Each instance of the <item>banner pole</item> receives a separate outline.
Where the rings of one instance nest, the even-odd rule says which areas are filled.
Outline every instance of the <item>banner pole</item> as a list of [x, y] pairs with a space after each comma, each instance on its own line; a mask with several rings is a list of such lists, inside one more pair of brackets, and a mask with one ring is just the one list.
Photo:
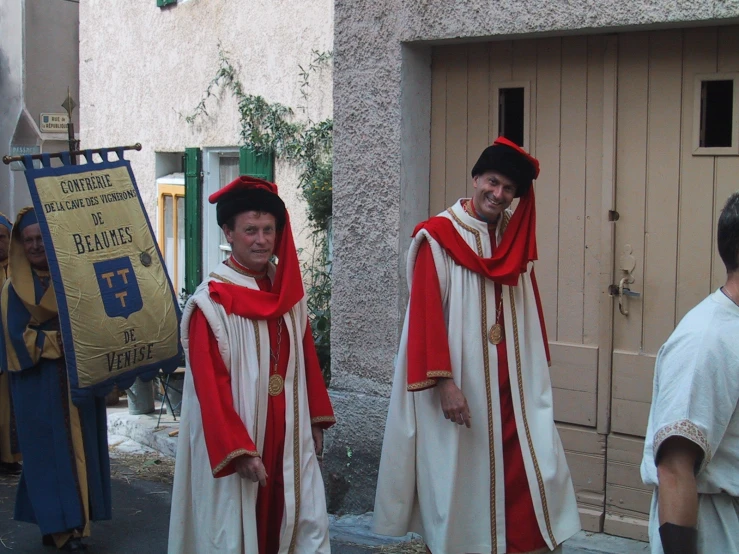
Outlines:
[[[125, 151], [132, 150], [140, 151], [142, 148], [141, 142], [136, 144], [127, 146], [110, 148], [106, 149], [101, 148], [88, 150], [77, 150], [69, 152], [70, 156], [75, 156], [84, 155], [88, 153], [94, 154], [98, 154], [104, 150], [112, 151], [121, 150]], [[55, 152], [57, 153], [41, 154], [34, 154], [29, 157], [33, 160], [40, 160], [47, 155], [51, 158], [57, 158], [61, 159], [64, 152]], [[26, 156], [9, 156], [7, 155], [2, 158], [3, 163], [7, 165], [13, 162], [22, 161]]]
[[[68, 146], [70, 153], [80, 149], [79, 141], [75, 140], [74, 130], [74, 126], [72, 118], [72, 113], [76, 105], [71, 96], [70, 87], [68, 87], [68, 94], [66, 100], [62, 103], [62, 107], [67, 111], [68, 117], [67, 129], [68, 133]], [[77, 165], [77, 156], [73, 154], [71, 156], [71, 165]]]
[[74, 125], [70, 117], [69, 121], [67, 125], [68, 135], [68, 140], [70, 151], [71, 157], [71, 161], [72, 165], [77, 165], [77, 156], [73, 153], [76, 145], [79, 149], [79, 145], [74, 144], [77, 142], [74, 135]]

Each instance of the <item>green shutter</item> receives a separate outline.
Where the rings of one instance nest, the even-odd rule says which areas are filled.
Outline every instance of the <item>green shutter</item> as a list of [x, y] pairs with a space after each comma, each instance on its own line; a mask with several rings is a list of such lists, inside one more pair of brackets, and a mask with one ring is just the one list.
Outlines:
[[186, 238], [185, 249], [185, 286], [188, 293], [192, 294], [200, 283], [202, 278], [202, 163], [201, 150], [197, 148], [185, 148], [185, 234]]
[[248, 147], [241, 147], [239, 153], [239, 157], [240, 175], [247, 175], [263, 179], [274, 183], [274, 156], [272, 153], [268, 154], [258, 154]]
[[157, 7], [164, 7], [168, 5], [175, 4], [177, 3], [177, 0], [157, 0]]

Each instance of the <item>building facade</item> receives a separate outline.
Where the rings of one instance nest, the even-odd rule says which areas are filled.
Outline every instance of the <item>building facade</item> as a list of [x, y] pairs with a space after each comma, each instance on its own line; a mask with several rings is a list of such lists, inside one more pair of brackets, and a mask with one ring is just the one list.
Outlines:
[[[224, 78], [208, 89], [222, 68], [221, 57], [231, 64], [245, 94], [262, 97], [268, 103], [279, 103], [293, 110], [295, 121], [320, 121], [332, 115], [332, 71], [330, 61], [310, 67], [317, 56], [330, 57], [333, 39], [333, 4], [327, 0], [289, 1], [208, 2], [201, 0], [89, 0], [80, 4], [80, 68], [81, 138], [83, 147], [95, 148], [142, 143], [142, 151], [128, 153], [145, 207], [156, 230], [177, 293], [185, 287], [188, 275], [195, 283], [226, 255], [228, 247], [215, 222], [215, 209], [206, 198], [241, 173], [257, 174], [277, 181], [291, 215], [298, 248], [310, 248], [310, 238], [295, 165], [278, 159], [255, 164], [252, 153], [241, 151], [239, 104]], [[199, 210], [186, 208], [185, 189], [199, 198]]]
[[[68, 95], [77, 103], [79, 98], [78, 18], [79, 4], [63, 0], [4, 0], [0, 5], [0, 156], [58, 152], [69, 149], [67, 122], [67, 113], [62, 106]], [[10, 165], [0, 164], [0, 210], [11, 218], [22, 208], [31, 204], [22, 164], [16, 162]], [[79, 109], [72, 110], [72, 121], [75, 129], [79, 129]]]
[[472, 192], [469, 173], [480, 152], [501, 134], [529, 149], [541, 161], [541, 174], [536, 183], [538, 252], [537, 272], [551, 348], [555, 414], [572, 471], [584, 529], [646, 540], [650, 490], [642, 485], [639, 472], [656, 352], [684, 314], [723, 282], [724, 270], [714, 242], [719, 208], [738, 186], [734, 177], [739, 167], [739, 5], [707, 0], [687, 3], [598, 1], [594, 2], [428, 2], [424, 0], [336, 2], [335, 54], [334, 272], [332, 353], [335, 395], [344, 424], [334, 433], [329, 468], [335, 510], [370, 510], [399, 333], [407, 302], [405, 257], [414, 225]]

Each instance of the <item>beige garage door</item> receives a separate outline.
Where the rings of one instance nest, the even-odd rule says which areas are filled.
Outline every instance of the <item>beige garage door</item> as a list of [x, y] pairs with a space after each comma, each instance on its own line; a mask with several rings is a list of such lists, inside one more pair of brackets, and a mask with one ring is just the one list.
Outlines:
[[[542, 172], [536, 184], [539, 255], [537, 271], [551, 343], [555, 414], [573, 473], [584, 528], [644, 539], [650, 492], [641, 485], [638, 468], [651, 395], [654, 355], [682, 316], [720, 283], [724, 272], [715, 247], [715, 223], [720, 206], [737, 185], [739, 158], [726, 150], [699, 148], [705, 133], [701, 103], [702, 79], [728, 81], [739, 71], [739, 28], [726, 27], [602, 36], [573, 37], [436, 47], [433, 55], [430, 196], [431, 214], [472, 193], [469, 172], [480, 152], [513, 121], [516, 137], [541, 160]], [[626, 276], [628, 288], [642, 296], [626, 298], [620, 311], [608, 288]], [[515, 110], [523, 99], [520, 118]]]
[[[723, 282], [725, 272], [715, 245], [715, 228], [721, 206], [732, 192], [739, 188], [739, 158], [735, 155], [713, 155], [717, 150], [700, 147], [700, 137], [711, 133], [711, 120], [705, 113], [723, 100], [703, 84], [714, 79], [733, 80], [732, 72], [739, 72], [739, 33], [736, 27], [631, 34], [619, 36], [616, 180], [615, 266], [614, 284], [631, 273], [631, 288], [642, 296], [626, 299], [625, 314], [614, 310], [613, 341], [611, 434], [608, 439], [608, 454], [605, 531], [647, 538], [643, 519], [649, 510], [651, 492], [642, 486], [638, 469], [651, 399], [654, 362], [659, 349], [683, 315]], [[729, 123], [732, 117], [729, 113], [723, 115]]]

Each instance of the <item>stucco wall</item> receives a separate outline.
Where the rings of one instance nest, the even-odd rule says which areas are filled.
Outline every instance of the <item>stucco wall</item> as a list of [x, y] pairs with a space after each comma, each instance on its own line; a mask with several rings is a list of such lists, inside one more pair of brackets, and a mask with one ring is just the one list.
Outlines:
[[[22, 0], [13, 0], [0, 3], [0, 157], [8, 154], [16, 125], [22, 109]], [[10, 167], [0, 163], [0, 211], [5, 212], [12, 220], [16, 206], [16, 202], [13, 185], [19, 172], [11, 171]], [[25, 187], [25, 179], [21, 178], [22, 183]]]
[[[78, 98], [78, 4], [71, 2], [59, 2], [55, 0], [6, 0], [0, 3], [0, 156], [8, 154], [12, 146], [40, 146], [42, 152], [52, 152], [67, 148], [66, 133], [40, 133], [39, 128], [40, 113], [65, 113], [61, 105], [66, 98], [68, 86], [73, 98]], [[23, 171], [14, 171], [8, 166], [0, 163], [0, 209], [12, 218], [19, 209], [31, 203]], [[77, 125], [78, 109], [73, 114], [73, 122]]]
[[[207, 105], [208, 116], [191, 125], [184, 118], [192, 113], [218, 68], [218, 46], [219, 42], [237, 69], [246, 93], [262, 95], [266, 100], [279, 102], [296, 110], [296, 117], [319, 121], [332, 114], [331, 65], [310, 76], [311, 91], [307, 103], [300, 94], [299, 65], [307, 66], [313, 57], [311, 50], [330, 51], [333, 43], [333, 6], [331, 0], [250, 0], [235, 2], [211, 2], [204, 0], [189, 0], [164, 9], [156, 8], [156, 0], [88, 0], [80, 4], [80, 24], [81, 140], [85, 148], [142, 143], [143, 151], [128, 153], [146, 207], [154, 222], [156, 202], [155, 152], [178, 152], [187, 147], [214, 147], [239, 145], [239, 121], [236, 103], [230, 92], [218, 89]], [[291, 211], [298, 246], [306, 246], [304, 207], [298, 193], [296, 172], [278, 162], [275, 177]]]
[[[78, 6], [73, 3], [53, 0], [26, 0], [24, 17], [26, 30], [24, 38], [25, 73], [24, 78], [24, 98], [26, 107], [38, 126], [38, 117], [40, 113], [65, 113], [61, 105], [67, 97], [67, 88], [75, 102], [79, 103], [78, 58]], [[79, 108], [72, 111], [72, 121], [76, 129], [79, 127]], [[65, 139], [67, 132], [55, 133]]]
[[482, 40], [506, 37], [603, 32], [675, 25], [684, 26], [735, 21], [739, 16], [739, 2], [699, 0], [689, 2], [659, 1], [584, 0], [574, 1], [529, 0], [525, 1], [380, 0], [366, 1], [336, 0], [335, 5], [335, 40], [334, 93], [335, 127], [334, 188], [334, 267], [332, 340], [333, 384], [344, 405], [353, 407], [331, 438], [332, 455], [326, 463], [335, 488], [343, 498], [334, 508], [340, 511], [364, 511], [372, 508], [375, 475], [400, 326], [407, 298], [404, 262], [410, 231], [425, 215], [428, 204], [429, 124], [427, 119], [430, 100], [430, 44], [451, 40]]

